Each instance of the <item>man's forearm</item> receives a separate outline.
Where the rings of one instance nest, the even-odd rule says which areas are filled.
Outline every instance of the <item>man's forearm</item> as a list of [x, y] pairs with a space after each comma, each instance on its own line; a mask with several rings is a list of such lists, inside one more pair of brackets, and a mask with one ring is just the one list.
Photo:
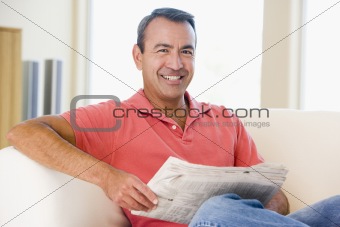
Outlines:
[[9, 132], [7, 138], [16, 148], [32, 159], [46, 166], [56, 170], [81, 179], [97, 185], [102, 188], [108, 197], [119, 205], [127, 209], [134, 210], [140, 210], [147, 211], [156, 207], [157, 201], [157, 197], [145, 183], [144, 183], [136, 176], [114, 168], [107, 164], [87, 154], [75, 147], [75, 140], [72, 129], [68, 123], [60, 117], [41, 117], [40, 120], [33, 120], [27, 121], [16, 126]]
[[290, 210], [289, 209], [289, 203], [287, 198], [281, 190], [280, 189], [266, 205], [265, 208], [271, 210], [272, 210], [283, 215], [285, 215], [289, 214]]

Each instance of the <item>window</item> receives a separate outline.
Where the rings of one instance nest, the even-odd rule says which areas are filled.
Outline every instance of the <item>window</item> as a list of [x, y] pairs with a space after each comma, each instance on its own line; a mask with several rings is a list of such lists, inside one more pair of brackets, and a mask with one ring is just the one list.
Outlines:
[[338, 2], [334, 0], [325, 0], [321, 1], [315, 0], [309, 0], [304, 2], [305, 4], [305, 21], [309, 21], [314, 17], [330, 7], [331, 8], [311, 22], [305, 27], [304, 40], [304, 62], [302, 104], [303, 109], [310, 110], [333, 110], [340, 111], [340, 104], [339, 100], [340, 94], [339, 84], [340, 78], [340, 32], [339, 28], [340, 16], [340, 4], [333, 5]]
[[227, 1], [210, 1], [206, 3], [199, 1], [134, 1], [128, 0], [117, 3], [107, 0], [97, 0], [92, 2], [91, 58], [98, 66], [91, 64], [90, 75], [90, 94], [112, 94], [123, 100], [131, 96], [137, 90], [143, 86], [141, 73], [136, 69], [132, 57], [132, 47], [137, 38], [137, 27], [140, 20], [146, 15], [150, 14], [153, 9], [163, 7], [172, 7], [181, 9], [192, 13], [195, 17], [197, 29], [198, 41], [196, 53], [196, 64], [195, 77], [188, 89], [192, 96], [198, 100], [226, 106], [231, 108], [244, 107], [258, 107], [260, 103], [260, 90], [261, 56], [244, 65], [247, 62], [262, 52], [263, 1], [257, 0]]

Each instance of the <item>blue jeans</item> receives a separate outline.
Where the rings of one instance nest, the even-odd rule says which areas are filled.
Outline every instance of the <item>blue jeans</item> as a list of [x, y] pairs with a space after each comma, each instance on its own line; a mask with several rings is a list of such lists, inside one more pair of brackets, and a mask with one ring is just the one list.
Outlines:
[[205, 202], [199, 209], [193, 218], [188, 227], [201, 227], [205, 226], [210, 227], [265, 227], [269, 226], [282, 227], [304, 227], [308, 226], [317, 227], [340, 227], [340, 195], [324, 200], [286, 216], [281, 215], [275, 212], [265, 209], [261, 203], [257, 200], [247, 200], [241, 199], [237, 194], [225, 194], [225, 195], [213, 197]]

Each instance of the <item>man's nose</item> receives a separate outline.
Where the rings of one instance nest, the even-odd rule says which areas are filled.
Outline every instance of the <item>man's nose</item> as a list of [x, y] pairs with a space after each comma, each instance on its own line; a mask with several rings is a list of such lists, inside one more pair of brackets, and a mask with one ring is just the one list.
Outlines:
[[183, 68], [183, 64], [180, 54], [176, 53], [172, 53], [171, 55], [170, 53], [167, 63], [167, 67], [172, 69], [174, 70], [178, 70], [182, 68]]

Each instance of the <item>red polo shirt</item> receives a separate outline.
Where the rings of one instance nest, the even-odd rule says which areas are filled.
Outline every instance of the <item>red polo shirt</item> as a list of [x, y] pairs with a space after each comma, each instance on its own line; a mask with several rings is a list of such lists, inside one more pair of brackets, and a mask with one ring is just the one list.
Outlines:
[[[145, 183], [149, 181], [170, 155], [193, 163], [216, 166], [250, 166], [264, 161], [257, 152], [254, 142], [246, 131], [239, 119], [231, 114], [225, 107], [197, 102], [187, 93], [185, 94], [190, 104], [190, 110], [187, 114], [186, 125], [183, 131], [173, 119], [167, 117], [151, 104], [145, 96], [143, 90], [139, 90], [135, 95], [118, 105], [112, 100], [94, 105], [78, 108], [75, 113], [75, 122], [70, 121], [70, 111], [61, 115], [71, 123], [75, 134], [77, 147], [97, 158], [102, 160], [117, 168], [136, 175]], [[137, 216], [125, 211], [133, 226], [187, 226]], [[185, 110], [175, 112], [178, 117], [183, 116]]]

